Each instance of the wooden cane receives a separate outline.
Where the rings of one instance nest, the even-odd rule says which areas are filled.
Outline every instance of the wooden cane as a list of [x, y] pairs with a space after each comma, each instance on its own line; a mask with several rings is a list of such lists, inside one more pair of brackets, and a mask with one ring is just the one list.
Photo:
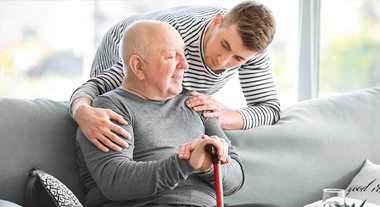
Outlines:
[[220, 165], [220, 161], [218, 158], [218, 156], [215, 147], [211, 144], [207, 144], [205, 147], [206, 154], [207, 153], [211, 155], [214, 168], [214, 175], [216, 191], [217, 201], [217, 206], [220, 207], [224, 207], [223, 189], [222, 180], [221, 170]]

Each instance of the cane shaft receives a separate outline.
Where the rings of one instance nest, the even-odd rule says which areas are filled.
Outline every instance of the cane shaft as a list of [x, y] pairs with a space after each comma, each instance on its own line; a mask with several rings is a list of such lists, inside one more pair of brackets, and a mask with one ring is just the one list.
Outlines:
[[216, 150], [214, 146], [210, 144], [207, 144], [205, 147], [205, 151], [209, 154], [211, 155], [212, 163], [213, 161], [214, 171], [214, 177], [216, 190], [217, 202], [217, 207], [224, 207], [223, 187], [222, 182], [222, 177], [221, 172], [220, 161], [216, 152]]
[[220, 207], [224, 207], [224, 203], [223, 192], [222, 178], [220, 164], [214, 164], [214, 168], [215, 184], [216, 190], [217, 202], [217, 206]]

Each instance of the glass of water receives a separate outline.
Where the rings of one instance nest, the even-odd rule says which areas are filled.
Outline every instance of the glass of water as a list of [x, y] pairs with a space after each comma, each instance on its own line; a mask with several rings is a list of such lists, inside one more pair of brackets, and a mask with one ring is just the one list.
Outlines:
[[334, 189], [328, 188], [330, 189], [323, 189], [322, 206], [323, 207], [335, 207], [336, 204], [343, 206], [345, 202], [345, 190], [341, 189]]

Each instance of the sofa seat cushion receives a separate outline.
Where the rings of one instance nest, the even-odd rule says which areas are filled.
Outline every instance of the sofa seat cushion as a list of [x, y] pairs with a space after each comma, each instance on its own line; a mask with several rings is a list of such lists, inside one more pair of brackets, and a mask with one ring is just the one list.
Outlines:
[[9, 201], [3, 200], [0, 199], [0, 207], [23, 207], [19, 205]]

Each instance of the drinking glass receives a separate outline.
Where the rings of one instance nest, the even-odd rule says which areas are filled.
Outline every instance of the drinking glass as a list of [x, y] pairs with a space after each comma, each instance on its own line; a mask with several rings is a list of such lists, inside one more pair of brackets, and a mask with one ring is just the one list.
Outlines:
[[345, 190], [341, 189], [334, 189], [328, 188], [330, 189], [323, 189], [322, 206], [323, 207], [335, 207], [336, 204], [343, 205], [344, 205], [345, 201]]

